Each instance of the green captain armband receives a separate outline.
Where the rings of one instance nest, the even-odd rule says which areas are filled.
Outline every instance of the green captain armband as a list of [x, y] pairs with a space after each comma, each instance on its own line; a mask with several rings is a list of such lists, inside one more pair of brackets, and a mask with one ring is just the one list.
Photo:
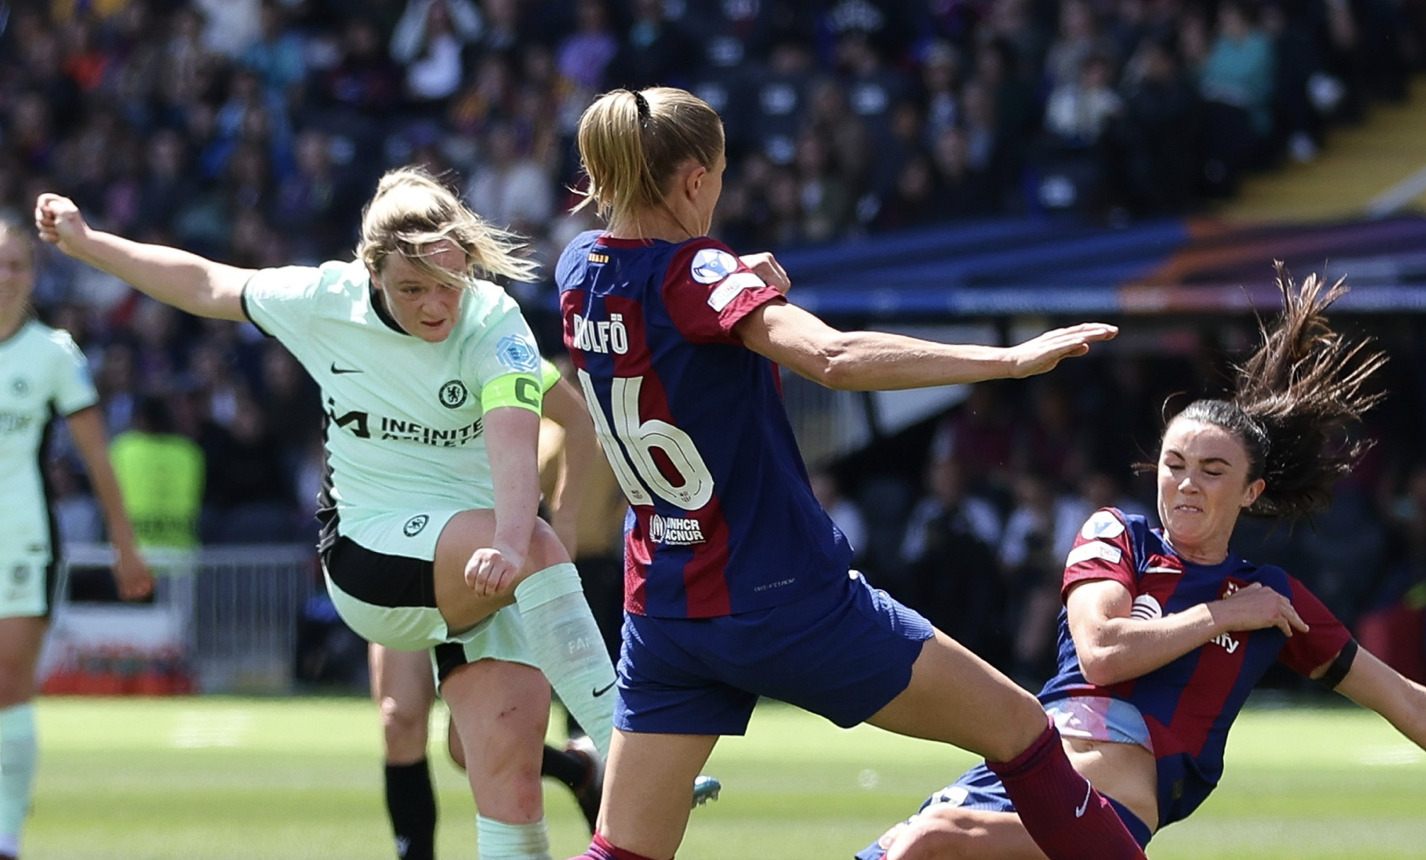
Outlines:
[[546, 358], [540, 357], [540, 367], [542, 391], [547, 392], [555, 386], [559, 381], [561, 377], [561, 373], [558, 367]]
[[480, 395], [483, 411], [487, 413], [495, 408], [508, 407], [525, 408], [539, 415], [541, 411], [543, 390], [541, 386], [541, 380], [532, 374], [522, 373], [502, 375], [492, 380], [483, 387]]

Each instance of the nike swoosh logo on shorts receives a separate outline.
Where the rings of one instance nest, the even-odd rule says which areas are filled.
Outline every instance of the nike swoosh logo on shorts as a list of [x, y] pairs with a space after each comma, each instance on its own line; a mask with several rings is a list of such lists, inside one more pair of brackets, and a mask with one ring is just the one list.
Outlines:
[[332, 374], [337, 375], [364, 372], [359, 369], [339, 368], [334, 361], [329, 368]]
[[1093, 791], [1092, 785], [1086, 779], [1086, 795], [1083, 802], [1075, 809], [1075, 818], [1081, 818], [1087, 810]]
[[600, 689], [596, 689], [592, 690], [592, 696], [598, 698], [610, 691], [615, 685], [617, 681], [611, 681], [608, 685]]

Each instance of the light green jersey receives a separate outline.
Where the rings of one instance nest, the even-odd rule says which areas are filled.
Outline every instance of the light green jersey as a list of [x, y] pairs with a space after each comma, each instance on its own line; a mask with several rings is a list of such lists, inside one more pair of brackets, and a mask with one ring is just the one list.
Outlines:
[[43, 444], [49, 424], [56, 415], [67, 416], [98, 403], [98, 397], [85, 358], [68, 333], [29, 320], [0, 345], [0, 498], [4, 513], [0, 517], [0, 562], [18, 562], [24, 558], [42, 566], [52, 559], [47, 493], [42, 476]]
[[377, 302], [364, 264], [330, 262], [318, 267], [288, 267], [262, 270], [253, 276], [244, 289], [243, 302], [248, 318], [290, 350], [321, 388], [327, 421], [326, 447], [330, 501], [341, 523], [393, 512], [438, 509], [488, 509], [494, 506], [492, 479], [483, 431], [480, 392], [492, 380], [515, 373], [540, 381], [541, 367], [535, 341], [514, 300], [495, 284], [478, 280], [463, 296], [460, 318], [444, 342], [430, 343], [403, 332]]

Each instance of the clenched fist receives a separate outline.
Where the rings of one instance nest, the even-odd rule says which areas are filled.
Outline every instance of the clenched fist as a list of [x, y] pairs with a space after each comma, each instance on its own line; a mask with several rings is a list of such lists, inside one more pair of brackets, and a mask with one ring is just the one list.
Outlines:
[[73, 256], [91, 230], [76, 205], [70, 198], [52, 193], [43, 193], [37, 199], [34, 214], [35, 222], [39, 237], [44, 241], [55, 245], [66, 254]]

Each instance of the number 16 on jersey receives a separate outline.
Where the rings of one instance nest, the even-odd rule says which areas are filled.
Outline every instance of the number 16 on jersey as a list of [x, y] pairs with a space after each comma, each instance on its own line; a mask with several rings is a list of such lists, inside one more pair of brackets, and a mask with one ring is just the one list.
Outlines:
[[[713, 477], [690, 436], [674, 425], [660, 419], [640, 420], [639, 395], [643, 380], [638, 377], [615, 377], [611, 379], [610, 406], [608, 416], [595, 393], [592, 380], [587, 371], [580, 369], [578, 375], [602, 446], [620, 485], [632, 505], [652, 505], [650, 493], [685, 510], [698, 510], [708, 503], [713, 494]], [[668, 476], [652, 456], [655, 449], [662, 451], [675, 476]]]

